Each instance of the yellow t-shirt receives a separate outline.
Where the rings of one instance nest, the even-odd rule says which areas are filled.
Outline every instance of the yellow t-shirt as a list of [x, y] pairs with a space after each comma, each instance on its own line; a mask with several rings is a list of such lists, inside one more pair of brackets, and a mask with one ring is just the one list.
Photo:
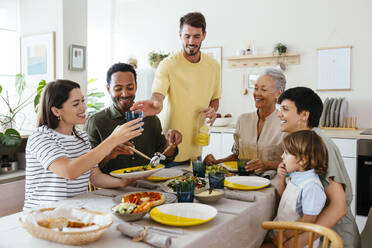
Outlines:
[[179, 146], [179, 154], [174, 161], [184, 161], [197, 156], [201, 156], [201, 147], [195, 144], [195, 139], [197, 132], [198, 116], [200, 110], [209, 106], [210, 101], [221, 98], [221, 68], [217, 61], [210, 56], [202, 53], [199, 63], [191, 63], [184, 57], [182, 51], [180, 51], [161, 62], [156, 72], [154, 82], [152, 89], [152, 93], [159, 93], [165, 96], [164, 107], [159, 116], [162, 122], [164, 132], [170, 129], [175, 129], [183, 133], [182, 142]]

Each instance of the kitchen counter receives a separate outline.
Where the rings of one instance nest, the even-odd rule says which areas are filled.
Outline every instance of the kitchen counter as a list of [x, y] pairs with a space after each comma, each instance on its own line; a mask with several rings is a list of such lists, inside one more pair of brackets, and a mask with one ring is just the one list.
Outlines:
[[332, 138], [337, 138], [356, 139], [372, 139], [372, 135], [361, 135], [360, 133], [364, 131], [366, 129], [348, 130], [336, 130], [322, 129], [326, 134], [328, 136]]
[[25, 171], [26, 170], [22, 169], [17, 170], [17, 171], [5, 174], [0, 174], [0, 184], [3, 184], [16, 181], [25, 179]]
[[235, 131], [235, 124], [231, 124], [227, 126], [217, 127], [213, 127], [215, 126], [210, 127], [210, 131], [212, 132], [225, 133], [234, 133]]
[[[335, 138], [354, 139], [371, 139], [372, 141], [372, 135], [361, 135], [360, 133], [364, 131], [365, 129], [360, 128], [362, 129], [352, 130], [338, 130], [322, 129], [325, 133], [325, 134], [331, 138]], [[210, 129], [211, 132], [224, 133], [234, 133], [235, 131], [235, 125], [228, 125], [230, 126], [218, 127], [213, 127], [213, 125]]]

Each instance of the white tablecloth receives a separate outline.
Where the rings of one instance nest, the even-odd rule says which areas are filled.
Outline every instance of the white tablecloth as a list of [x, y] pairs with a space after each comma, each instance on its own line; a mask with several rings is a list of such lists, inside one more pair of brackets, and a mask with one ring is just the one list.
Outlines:
[[[180, 230], [183, 234], [172, 235], [172, 247], [255, 247], [259, 247], [263, 240], [266, 233], [261, 227], [261, 222], [271, 220], [275, 212], [276, 200], [274, 185], [254, 192], [256, 196], [256, 202], [249, 202], [233, 200], [223, 198], [217, 203], [212, 205], [220, 211], [214, 219], [207, 223], [201, 225], [188, 227], [172, 227], [156, 223], [150, 219], [147, 214], [144, 219], [134, 222], [141, 225], [156, 226], [171, 230]], [[0, 247], [33, 247], [37, 248], [48, 247], [73, 247], [34, 238], [21, 227], [18, 222], [18, 217], [23, 213], [19, 213], [0, 218]], [[132, 192], [139, 189], [128, 186], [125, 190], [109, 190], [103, 189], [95, 192], [89, 192], [67, 200], [56, 203], [54, 206], [61, 205], [84, 207], [88, 209], [106, 212], [110, 212], [111, 207], [115, 204], [111, 196], [102, 196], [96, 194], [103, 193], [110, 193], [119, 194], [125, 192]], [[83, 247], [151, 247], [143, 242], [134, 242], [116, 230], [116, 226], [123, 220], [114, 217], [114, 223], [104, 234], [99, 240]]]

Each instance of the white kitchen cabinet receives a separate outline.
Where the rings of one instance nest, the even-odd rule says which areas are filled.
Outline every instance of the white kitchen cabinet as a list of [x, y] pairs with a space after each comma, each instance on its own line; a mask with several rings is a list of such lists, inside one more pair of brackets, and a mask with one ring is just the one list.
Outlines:
[[210, 135], [210, 141], [208, 146], [204, 147], [203, 146], [202, 158], [204, 159], [206, 155], [211, 154], [213, 154], [216, 159], [219, 159], [227, 156], [231, 154], [231, 149], [233, 145], [234, 142], [233, 137], [233, 133], [217, 132], [211, 132]]
[[355, 139], [346, 139], [334, 138], [332, 139], [336, 145], [339, 149], [346, 169], [351, 182], [352, 188], [353, 199], [351, 203], [351, 210], [353, 215], [355, 216], [356, 214], [356, 179], [357, 157], [357, 140]]
[[232, 154], [232, 147], [234, 143], [233, 133], [222, 133], [221, 155], [221, 157], [226, 157]]

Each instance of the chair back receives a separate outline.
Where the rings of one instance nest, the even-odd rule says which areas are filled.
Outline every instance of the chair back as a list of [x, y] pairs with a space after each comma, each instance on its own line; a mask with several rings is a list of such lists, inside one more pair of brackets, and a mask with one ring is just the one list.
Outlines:
[[372, 247], [372, 206], [369, 211], [368, 218], [364, 228], [362, 232], [361, 233], [361, 238], [362, 248], [368, 248]]
[[299, 232], [309, 232], [309, 238], [308, 247], [311, 248], [313, 247], [314, 235], [317, 234], [324, 237], [323, 239], [323, 243], [322, 247], [325, 248], [329, 247], [328, 244], [330, 240], [330, 248], [343, 248], [343, 243], [341, 238], [336, 232], [329, 228], [320, 225], [308, 223], [300, 222], [275, 221], [268, 221], [262, 223], [262, 228], [270, 230], [275, 230], [275, 229], [279, 230], [278, 237], [278, 247], [281, 248], [283, 247], [283, 234], [284, 230], [291, 230], [295, 232], [293, 242], [293, 247], [298, 247], [298, 240]]

